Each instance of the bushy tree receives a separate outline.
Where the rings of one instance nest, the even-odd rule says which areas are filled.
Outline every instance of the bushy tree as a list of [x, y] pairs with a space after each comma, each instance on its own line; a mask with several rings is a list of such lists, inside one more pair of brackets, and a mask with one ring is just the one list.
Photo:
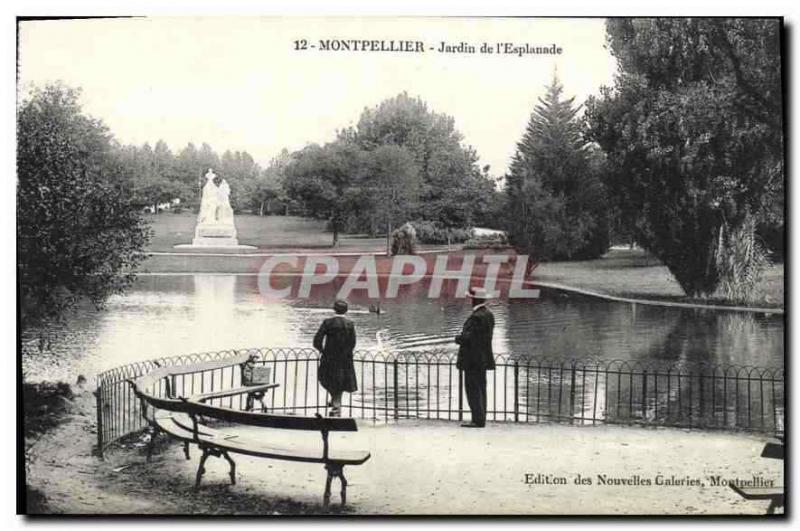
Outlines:
[[524, 134], [517, 147], [506, 182], [508, 232], [514, 246], [542, 260], [561, 259], [594, 258], [606, 252], [608, 244], [608, 229], [606, 221], [604, 189], [597, 174], [597, 163], [592, 164], [593, 154], [583, 137], [578, 116], [580, 108], [574, 105], [574, 98], [562, 99], [563, 88], [555, 74], [551, 84], [534, 109]]
[[416, 254], [416, 245], [417, 241], [416, 236], [416, 232], [411, 223], [407, 222], [397, 229], [392, 232], [391, 237], [391, 245], [389, 254], [392, 256], [401, 255], [411, 255]]
[[292, 156], [287, 149], [283, 149], [279, 155], [270, 160], [268, 166], [257, 174], [247, 185], [245, 192], [254, 211], [261, 215], [271, 214], [276, 207], [283, 209], [283, 213], [287, 213], [290, 199], [286, 192], [285, 183], [285, 169], [292, 160]]
[[410, 152], [404, 147], [389, 144], [379, 146], [372, 150], [363, 152], [357, 178], [359, 195], [358, 211], [370, 217], [373, 226], [380, 225], [385, 226], [388, 243], [389, 237], [397, 223], [407, 221], [417, 207], [422, 183], [417, 167]]
[[339, 236], [343, 229], [346, 217], [358, 200], [358, 176], [363, 153], [356, 145], [343, 141], [336, 141], [322, 146], [313, 144], [295, 153], [291, 161], [285, 168], [285, 183], [287, 194], [291, 197], [302, 202], [312, 216], [328, 220], [333, 236], [332, 246], [338, 246]]
[[255, 182], [262, 171], [251, 155], [245, 151], [233, 151], [227, 150], [220, 159], [220, 166], [217, 171], [220, 177], [227, 180], [231, 188], [231, 207], [237, 212], [251, 208], [255, 200], [254, 194]]
[[131, 280], [148, 238], [148, 229], [132, 202], [131, 185], [110, 134], [102, 123], [85, 115], [78, 102], [78, 92], [62, 85], [50, 85], [33, 91], [17, 108], [17, 264], [22, 328], [32, 327], [44, 320], [59, 317], [79, 300], [85, 298], [100, 305], [109, 294], [121, 291]]
[[[665, 263], [688, 296], [712, 295], [722, 279], [728, 284], [738, 279], [722, 277], [742, 270], [757, 275], [752, 265], [766, 263], [754, 227], [775, 214], [775, 202], [782, 200], [784, 187], [780, 50], [780, 21], [773, 19], [725, 19], [610, 19], [607, 23], [608, 44], [620, 70], [613, 87], [603, 89], [600, 97], [589, 101], [587, 112], [590, 137], [602, 147], [607, 157], [607, 184], [619, 210], [635, 232], [635, 239]], [[737, 267], [723, 266], [732, 260], [741, 262]], [[747, 239], [743, 246], [730, 239]]]
[[473, 147], [463, 145], [463, 136], [455, 128], [455, 122], [452, 117], [429, 110], [425, 102], [419, 98], [413, 98], [404, 92], [395, 97], [385, 100], [375, 107], [363, 111], [354, 130], [347, 130], [342, 133], [366, 151], [371, 151], [381, 146], [392, 145], [403, 147], [412, 157], [420, 177], [419, 198], [417, 213], [419, 218], [438, 221], [447, 226], [462, 227], [470, 225], [488, 209], [489, 198], [494, 190], [494, 185], [480, 170], [477, 164], [478, 157]]

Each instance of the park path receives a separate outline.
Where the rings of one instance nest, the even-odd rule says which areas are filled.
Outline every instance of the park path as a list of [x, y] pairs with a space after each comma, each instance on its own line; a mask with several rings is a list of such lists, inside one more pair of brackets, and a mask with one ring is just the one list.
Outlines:
[[[613, 426], [580, 427], [554, 424], [522, 425], [491, 423], [484, 430], [468, 430], [444, 421], [404, 421], [398, 424], [359, 422], [359, 433], [334, 435], [331, 444], [369, 449], [373, 456], [364, 466], [347, 468], [349, 513], [359, 514], [763, 514], [767, 502], [748, 502], [738, 497], [727, 486], [712, 486], [709, 476], [750, 479], [755, 475], [783, 486], [782, 462], [758, 457], [767, 437], [753, 434]], [[143, 447], [115, 448], [102, 463], [89, 451], [94, 440], [91, 395], [87, 392], [76, 400], [75, 412], [66, 423], [43, 438], [34, 449], [35, 458], [29, 470], [29, 483], [46, 494], [51, 511], [69, 513], [185, 514], [311, 514], [324, 512], [320, 505], [324, 474], [321, 466], [234, 456], [238, 468], [237, 486], [228, 485], [226, 462], [211, 458], [201, 492], [192, 492], [197, 452], [186, 462], [177, 443], [164, 443], [150, 465], [145, 463]], [[667, 479], [697, 478], [704, 486], [644, 485], [646, 481], [655, 482], [657, 475]], [[287, 443], [298, 434], [273, 430], [268, 436], [277, 443]], [[633, 486], [597, 484], [600, 474], [612, 481], [633, 482]], [[592, 485], [576, 485], [576, 476], [592, 479]], [[308, 434], [307, 444], [319, 444], [316, 434]], [[567, 484], [552, 484], [563, 477]]]

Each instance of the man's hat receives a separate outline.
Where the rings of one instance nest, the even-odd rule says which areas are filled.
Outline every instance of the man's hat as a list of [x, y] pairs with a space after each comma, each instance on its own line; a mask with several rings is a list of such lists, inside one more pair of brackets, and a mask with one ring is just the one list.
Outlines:
[[466, 294], [467, 297], [474, 299], [480, 299], [484, 300], [492, 298], [487, 291], [483, 288], [471, 287]]

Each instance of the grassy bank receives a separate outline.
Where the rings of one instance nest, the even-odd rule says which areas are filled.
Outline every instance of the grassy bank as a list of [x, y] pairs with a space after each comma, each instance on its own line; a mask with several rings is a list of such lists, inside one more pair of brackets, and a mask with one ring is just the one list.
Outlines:
[[[553, 282], [623, 297], [712, 304], [732, 304], [720, 293], [708, 298], [700, 299], [685, 296], [678, 283], [662, 263], [642, 250], [612, 250], [603, 257], [596, 260], [572, 262], [555, 262], [539, 264], [533, 274], [534, 279], [544, 282]], [[784, 264], [777, 264], [770, 268], [759, 286], [755, 297], [751, 305], [774, 308], [784, 306]]]

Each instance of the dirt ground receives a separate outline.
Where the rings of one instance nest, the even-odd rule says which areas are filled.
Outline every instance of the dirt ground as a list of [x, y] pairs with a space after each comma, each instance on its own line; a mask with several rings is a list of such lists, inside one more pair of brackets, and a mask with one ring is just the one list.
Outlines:
[[[366, 515], [443, 514], [764, 514], [767, 502], [743, 500], [725, 485], [713, 485], [712, 476], [731, 479], [770, 481], [783, 486], [783, 462], [758, 457], [767, 437], [747, 434], [612, 426], [584, 427], [541, 424], [536, 425], [490, 424], [484, 429], [463, 429], [456, 422], [406, 421], [396, 424], [364, 422], [359, 422], [359, 433], [332, 435], [332, 446], [369, 450], [373, 456], [365, 465], [345, 469], [349, 481], [347, 509], [330, 511]], [[109, 451], [104, 462], [91, 454], [95, 439], [93, 401], [89, 391], [79, 396], [67, 421], [40, 439], [32, 448], [27, 483], [46, 497], [45, 512], [77, 514], [315, 514], [325, 512], [320, 503], [325, 475], [322, 465], [285, 462], [237, 456], [237, 485], [229, 486], [227, 462], [211, 457], [201, 491], [192, 490], [199, 452], [192, 448], [192, 461], [185, 461], [180, 445], [164, 440], [150, 464], [145, 462], [145, 450], [139, 442]], [[253, 434], [281, 444], [297, 440], [298, 432], [254, 429]], [[301, 434], [303, 444], [320, 444], [316, 434]], [[671, 481], [699, 481], [696, 486], [654, 484]], [[338, 501], [338, 485], [334, 484], [334, 501]], [[577, 484], [582, 479], [593, 484]]]

